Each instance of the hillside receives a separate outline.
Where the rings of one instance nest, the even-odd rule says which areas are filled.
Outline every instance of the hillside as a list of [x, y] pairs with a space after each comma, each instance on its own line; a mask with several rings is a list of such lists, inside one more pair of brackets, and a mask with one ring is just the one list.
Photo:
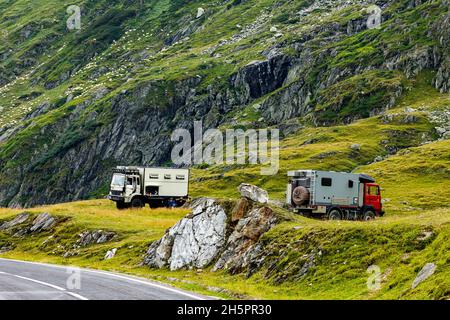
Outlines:
[[[0, 203], [0, 257], [64, 264], [118, 271], [143, 276], [202, 293], [227, 298], [300, 299], [450, 299], [450, 139], [450, 17], [448, 0], [329, 1], [325, 0], [192, 0], [80, 0], [82, 30], [67, 30], [67, 5], [61, 0], [10, 0], [0, 2]], [[265, 263], [239, 272], [212, 271], [212, 264], [202, 269], [170, 271], [141, 265], [149, 246], [190, 211], [185, 209], [116, 210], [113, 203], [105, 199], [114, 165], [171, 166], [172, 132], [178, 128], [193, 129], [194, 121], [202, 120], [205, 132], [207, 128], [242, 129], [276, 128], [280, 130], [280, 170], [273, 176], [260, 176], [261, 165], [196, 165], [191, 168], [190, 196], [213, 197], [228, 204], [227, 211], [239, 199], [238, 184], [251, 183], [267, 190], [271, 200], [284, 201], [288, 170], [311, 169], [368, 173], [380, 183], [386, 216], [374, 221], [325, 221], [304, 218], [272, 205], [279, 222], [258, 240], [259, 250], [265, 253]], [[56, 218], [52, 228], [30, 233], [29, 222], [45, 212]], [[381, 28], [367, 29], [368, 5], [376, 4], [383, 10]], [[370, 291], [367, 286], [369, 266], [381, 267], [381, 289]], [[427, 262], [437, 266], [433, 275], [413, 289], [411, 284]], [[105, 253], [116, 247], [116, 257], [105, 261]], [[19, 223], [11, 228], [6, 227], [13, 218]], [[97, 243], [91, 239], [104, 236], [105, 242]]]
[[[194, 120], [202, 119], [204, 127], [260, 128], [274, 126], [283, 129], [285, 166], [312, 165], [307, 156], [302, 155], [296, 160], [298, 141], [315, 141], [312, 135], [322, 135], [322, 141], [303, 148], [317, 155], [329, 153], [319, 167], [351, 170], [387, 153], [392, 154], [405, 147], [420, 146], [422, 138], [401, 136], [409, 125], [394, 121], [374, 135], [368, 130], [377, 120], [361, 121], [351, 125], [363, 129], [362, 136], [346, 137], [348, 143], [359, 140], [365, 144], [357, 156], [349, 160], [340, 159], [338, 134], [330, 126], [343, 125], [381, 113], [399, 104], [408, 92], [418, 92], [415, 102], [428, 98], [429, 91], [438, 101], [426, 100], [431, 106], [448, 108], [449, 72], [448, 49], [449, 36], [448, 1], [378, 1], [384, 21], [379, 29], [367, 29], [368, 4], [360, 1], [296, 1], [282, 0], [186, 1], [80, 1], [82, 30], [70, 31], [66, 28], [67, 15], [63, 1], [47, 0], [38, 2], [17, 0], [0, 4], [0, 26], [4, 40], [0, 45], [0, 206], [23, 207], [98, 197], [106, 193], [112, 167], [117, 164], [138, 165], [161, 165], [169, 163], [172, 146], [170, 135], [175, 128], [192, 128]], [[424, 109], [418, 116], [417, 132], [427, 133], [425, 140], [435, 141], [439, 136], [427, 122]], [[259, 182], [282, 198], [282, 173], [275, 178]], [[386, 135], [390, 136], [388, 145], [375, 145]], [[246, 169], [245, 179], [260, 179]], [[204, 14], [197, 17], [199, 7], [204, 9]], [[214, 174], [221, 169], [211, 169], [207, 174]]]
[[[4, 230], [0, 232], [0, 257], [85, 267], [129, 273], [168, 283], [182, 288], [225, 298], [294, 299], [446, 299], [450, 298], [449, 210], [445, 208], [405, 213], [400, 215], [390, 214], [384, 218], [371, 222], [348, 222], [318, 221], [280, 212], [283, 221], [264, 235], [259, 242], [267, 258], [265, 265], [251, 272], [212, 271], [212, 266], [200, 269], [171, 271], [167, 269], [156, 269], [141, 265], [143, 257], [151, 242], [161, 237], [165, 230], [186, 214], [188, 210], [149, 209], [122, 211], [117, 211], [112, 203], [105, 200], [91, 200], [31, 209], [26, 211], [34, 219], [38, 213], [49, 212], [57, 219], [56, 226], [50, 230], [18, 236]], [[437, 266], [434, 274], [413, 289], [411, 284], [426, 263], [433, 263]], [[380, 268], [380, 289], [368, 290], [367, 283], [371, 274], [366, 271], [373, 264]], [[86, 234], [114, 234], [111, 240], [101, 243], [87, 242]], [[17, 216], [22, 211], [15, 209], [0, 209], [0, 224]], [[118, 250], [112, 259], [106, 260], [105, 255], [114, 248]], [[18, 224], [15, 230], [22, 230], [24, 224]]]

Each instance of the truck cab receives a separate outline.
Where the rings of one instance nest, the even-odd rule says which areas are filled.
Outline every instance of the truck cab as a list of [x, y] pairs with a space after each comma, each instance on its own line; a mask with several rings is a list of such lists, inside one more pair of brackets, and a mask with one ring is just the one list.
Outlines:
[[139, 171], [131, 170], [120, 170], [116, 169], [114, 171], [110, 187], [110, 192], [108, 196], [109, 199], [115, 201], [119, 209], [125, 208], [127, 203], [131, 204], [132, 200], [137, 197], [141, 196], [141, 182]]
[[375, 183], [365, 183], [364, 186], [364, 206], [367, 208], [373, 208], [375, 212], [376, 215], [379, 216], [383, 214], [382, 209], [381, 197], [381, 193], [379, 185]]

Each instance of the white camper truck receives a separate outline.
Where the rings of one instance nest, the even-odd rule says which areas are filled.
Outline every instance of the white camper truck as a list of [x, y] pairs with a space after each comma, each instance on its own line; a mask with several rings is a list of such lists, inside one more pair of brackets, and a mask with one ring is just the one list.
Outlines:
[[147, 202], [152, 207], [162, 207], [160, 206], [175, 207], [180, 206], [184, 204], [188, 198], [189, 180], [189, 169], [167, 168], [129, 167], [118, 166], [114, 171], [110, 187], [109, 199], [116, 202], [117, 209], [123, 209], [131, 207], [136, 208], [144, 207]]

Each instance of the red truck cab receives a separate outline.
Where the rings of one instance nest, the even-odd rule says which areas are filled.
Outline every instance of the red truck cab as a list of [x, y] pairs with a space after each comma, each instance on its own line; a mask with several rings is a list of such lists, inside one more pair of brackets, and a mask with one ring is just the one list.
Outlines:
[[364, 206], [367, 207], [373, 207], [377, 216], [381, 216], [385, 213], [382, 210], [381, 195], [380, 188], [378, 184], [374, 183], [365, 183], [364, 186]]

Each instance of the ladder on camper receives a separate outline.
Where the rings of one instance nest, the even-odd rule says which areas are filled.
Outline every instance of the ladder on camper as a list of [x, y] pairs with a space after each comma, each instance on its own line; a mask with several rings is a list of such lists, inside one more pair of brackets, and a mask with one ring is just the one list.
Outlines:
[[315, 205], [315, 192], [314, 192], [316, 185], [315, 187], [316, 175], [314, 172], [311, 177], [310, 184], [310, 189], [309, 187], [310, 193], [310, 205]]

